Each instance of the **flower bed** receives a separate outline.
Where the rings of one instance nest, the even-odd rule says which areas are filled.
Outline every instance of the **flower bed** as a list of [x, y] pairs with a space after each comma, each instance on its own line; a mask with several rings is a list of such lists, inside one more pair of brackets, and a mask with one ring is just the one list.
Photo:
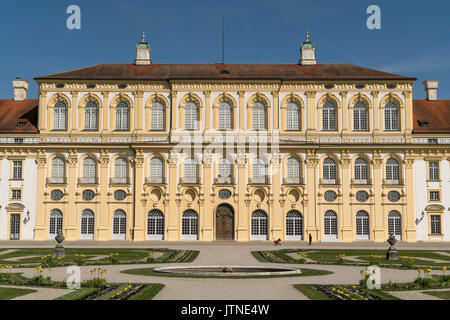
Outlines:
[[313, 287], [319, 291], [323, 293], [332, 300], [381, 300], [381, 298], [375, 295], [371, 295], [370, 293], [366, 291], [360, 286], [343, 286], [321, 285], [317, 285]]

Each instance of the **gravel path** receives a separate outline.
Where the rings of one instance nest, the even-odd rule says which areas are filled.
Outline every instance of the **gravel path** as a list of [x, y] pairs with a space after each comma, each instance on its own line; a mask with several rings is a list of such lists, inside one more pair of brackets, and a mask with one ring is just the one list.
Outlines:
[[[444, 300], [437, 297], [423, 293], [423, 292], [427, 290], [422, 290], [418, 291], [388, 291], [388, 293], [394, 296], [403, 300]], [[429, 289], [428, 291], [429, 291], [449, 290], [447, 289]]]
[[36, 290], [36, 292], [31, 293], [24, 295], [11, 299], [12, 300], [53, 300], [69, 293], [73, 291], [74, 290], [65, 289], [43, 288], [33, 287], [13, 286], [9, 286], [1, 285], [0, 288], [8, 288], [25, 289], [29, 289]]

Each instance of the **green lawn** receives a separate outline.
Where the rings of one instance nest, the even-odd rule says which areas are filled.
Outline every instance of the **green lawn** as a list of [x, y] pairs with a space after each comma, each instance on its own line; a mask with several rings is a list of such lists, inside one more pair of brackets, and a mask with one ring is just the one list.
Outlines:
[[[274, 250], [270, 252], [288, 261], [287, 263], [301, 263], [303, 258], [300, 256], [296, 259], [290, 255], [294, 254], [303, 253], [309, 258], [320, 264], [339, 264], [339, 256], [342, 254], [346, 256], [354, 256], [362, 261], [359, 263], [344, 259], [344, 264], [361, 264], [368, 263], [372, 259], [371, 255], [382, 256], [382, 257], [378, 259], [378, 264], [391, 265], [401, 264], [401, 260], [394, 261], [386, 259], [386, 250], [359, 250], [349, 249], [341, 250], [319, 249], [305, 249], [301, 250], [293, 249], [282, 249], [280, 250]], [[428, 250], [399, 250], [399, 255], [402, 257], [415, 257], [414, 266], [435, 266], [450, 265], [450, 256], [441, 255]], [[258, 251], [251, 253], [258, 261], [265, 262], [269, 261], [262, 257]], [[420, 257], [441, 260], [447, 262], [436, 262], [421, 260]], [[449, 253], [450, 251], [443, 251]]]
[[146, 284], [144, 288], [141, 291], [134, 295], [129, 298], [129, 300], [151, 300], [164, 288], [164, 284], [159, 284], [153, 283], [151, 284]]
[[31, 293], [38, 291], [36, 290], [29, 289], [13, 288], [8, 288], [0, 287], [0, 300], [8, 300], [21, 296]]
[[80, 300], [89, 295], [101, 289], [97, 288], [84, 287], [69, 293], [60, 297], [54, 300]]
[[[76, 258], [75, 254], [82, 254], [86, 256], [85, 262], [92, 264], [110, 264], [109, 254], [119, 253], [116, 257], [119, 263], [146, 263], [149, 252], [162, 253], [162, 256], [154, 259], [154, 263], [166, 262], [176, 251], [171, 249], [130, 249], [126, 248], [114, 249], [115, 248], [105, 249], [90, 248], [86, 249], [66, 248], [66, 256], [63, 260], [64, 264], [75, 263]], [[47, 255], [53, 255], [53, 248], [46, 249], [34, 248], [32, 249], [17, 249], [17, 251], [2, 255], [0, 254], [0, 265], [40, 264], [42, 261], [41, 257]], [[186, 261], [191, 261], [197, 257], [196, 251], [191, 251], [190, 255], [187, 257]], [[107, 256], [97, 260], [88, 260], [88, 259], [100, 255]], [[16, 261], [8, 261], [7, 258], [20, 258]], [[26, 257], [28, 256], [37, 256], [35, 257]]]
[[450, 300], [450, 290], [444, 290], [440, 291], [426, 291], [423, 293], [437, 297], [441, 299]]
[[314, 286], [305, 284], [297, 284], [299, 285], [294, 285], [295, 290], [296, 289], [306, 296], [308, 299], [313, 300], [331, 300], [328, 296], [321, 292], [315, 289]]
[[310, 276], [327, 275], [331, 274], [334, 272], [324, 270], [308, 269], [302, 269], [300, 274], [277, 275], [269, 276], [225, 276], [227, 277], [217, 276], [186, 275], [174, 274], [166, 274], [154, 272], [152, 268], [139, 268], [137, 269], [130, 269], [121, 271], [121, 273], [136, 275], [152, 276], [169, 277], [192, 278], [215, 278], [224, 279], [222, 278], [231, 279], [256, 278], [265, 278], [288, 277]]

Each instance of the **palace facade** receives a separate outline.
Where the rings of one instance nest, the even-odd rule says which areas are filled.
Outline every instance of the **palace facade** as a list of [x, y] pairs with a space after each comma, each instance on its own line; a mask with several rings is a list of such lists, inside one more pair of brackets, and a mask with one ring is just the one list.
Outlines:
[[300, 48], [300, 61], [296, 64], [157, 64], [150, 61], [150, 48], [144, 38], [136, 45], [137, 55], [134, 63], [102, 64], [76, 70], [34, 78], [39, 86], [39, 99], [26, 99], [28, 81], [18, 78], [13, 80], [14, 99], [0, 99], [0, 239], [52, 240], [60, 229], [68, 240], [201, 240], [306, 240], [351, 242], [361, 240], [383, 242], [391, 234], [404, 241], [450, 241], [450, 100], [437, 100], [438, 81], [425, 81], [427, 100], [413, 100], [413, 85], [416, 79], [348, 64], [316, 63], [315, 47], [307, 38]]

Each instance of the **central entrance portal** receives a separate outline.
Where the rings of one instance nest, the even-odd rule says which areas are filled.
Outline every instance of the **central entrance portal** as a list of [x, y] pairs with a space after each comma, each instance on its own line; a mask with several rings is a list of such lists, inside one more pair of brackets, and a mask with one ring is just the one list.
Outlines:
[[222, 204], [217, 207], [216, 211], [215, 224], [216, 235], [215, 240], [234, 240], [234, 210], [230, 205], [226, 204]]

